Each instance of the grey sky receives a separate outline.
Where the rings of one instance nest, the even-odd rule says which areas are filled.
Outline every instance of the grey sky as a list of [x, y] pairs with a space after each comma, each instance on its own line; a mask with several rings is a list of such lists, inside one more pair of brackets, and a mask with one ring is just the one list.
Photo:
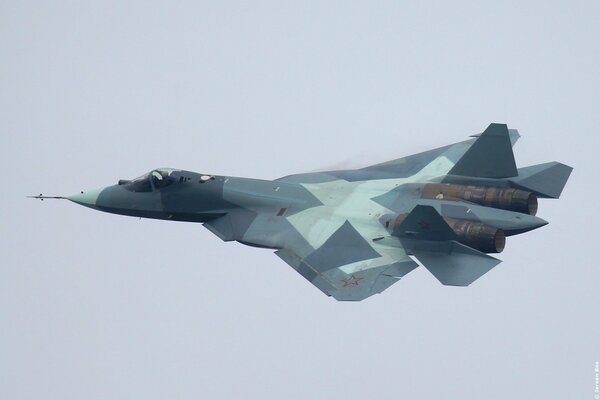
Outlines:
[[[219, 399], [242, 398], [281, 399], [333, 398], [360, 399], [531, 399], [593, 399], [594, 361], [600, 359], [599, 267], [595, 259], [597, 246], [600, 58], [600, 2], [515, 1], [507, 2], [253, 2], [0, 2], [0, 158], [4, 172], [0, 232], [0, 399]], [[558, 160], [575, 168], [560, 201], [541, 201], [538, 215], [551, 225], [509, 240], [500, 265], [469, 288], [444, 287], [422, 267], [382, 294], [356, 304], [338, 303], [326, 297], [270, 252], [222, 242], [199, 225], [135, 219], [100, 213], [66, 202], [26, 200], [26, 194], [69, 194], [131, 178], [157, 167], [174, 167], [215, 174], [272, 178], [342, 163], [354, 166], [383, 161], [461, 140], [493, 122], [505, 122], [523, 134], [515, 149], [518, 166]]]

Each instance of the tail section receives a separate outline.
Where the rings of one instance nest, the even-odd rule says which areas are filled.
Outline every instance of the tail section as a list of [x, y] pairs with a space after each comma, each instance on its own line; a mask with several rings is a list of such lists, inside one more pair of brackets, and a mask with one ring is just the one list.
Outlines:
[[394, 232], [394, 235], [400, 238], [403, 246], [412, 254], [444, 285], [459, 286], [467, 286], [479, 278], [502, 261], [458, 242], [456, 234], [436, 210], [432, 206], [417, 205]]
[[518, 174], [512, 149], [511, 136], [506, 124], [502, 124], [492, 123], [477, 139], [449, 172], [450, 175], [474, 177], [479, 178], [496, 178], [494, 179], [513, 177]]
[[557, 162], [546, 163], [535, 165], [518, 169], [518, 176], [509, 180], [516, 186], [522, 189], [530, 191], [543, 198], [559, 198], [560, 195], [571, 173], [573, 168], [564, 164]]
[[417, 205], [412, 210], [395, 230], [393, 235], [403, 238], [433, 241], [443, 241], [456, 240], [457, 236], [455, 233], [436, 210], [431, 206], [421, 205]]
[[545, 163], [517, 169], [512, 148], [519, 136], [518, 132], [514, 130], [509, 130], [505, 124], [492, 123], [483, 133], [474, 136], [476, 140], [456, 163], [445, 178], [443, 183], [456, 183], [468, 185], [484, 186], [513, 187], [531, 192], [541, 198], [558, 198], [562, 191], [571, 173], [572, 168], [558, 162]]
[[467, 286], [474, 282], [502, 261], [460, 243], [454, 241], [448, 246], [439, 246], [427, 251], [423, 250], [415, 250], [414, 255], [429, 271], [433, 275], [444, 285], [455, 286]]

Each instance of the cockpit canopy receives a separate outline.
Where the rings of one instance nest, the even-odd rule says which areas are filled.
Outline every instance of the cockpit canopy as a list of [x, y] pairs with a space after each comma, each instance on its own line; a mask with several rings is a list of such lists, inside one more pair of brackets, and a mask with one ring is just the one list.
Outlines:
[[154, 170], [130, 181], [125, 181], [123, 180], [119, 181], [119, 185], [123, 185], [125, 189], [135, 192], [149, 192], [167, 187], [176, 182], [181, 176], [181, 170], [164, 168]]

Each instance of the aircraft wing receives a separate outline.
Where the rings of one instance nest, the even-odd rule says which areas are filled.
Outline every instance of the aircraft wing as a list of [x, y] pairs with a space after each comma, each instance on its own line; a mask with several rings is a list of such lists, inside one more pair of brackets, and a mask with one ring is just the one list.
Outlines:
[[[455, 173], [460, 168], [462, 172], [471, 172], [473, 165], [479, 161], [478, 156], [492, 156], [498, 159], [513, 158], [511, 149], [520, 137], [518, 131], [514, 129], [509, 129], [503, 124], [492, 124], [482, 133], [471, 135], [471, 139], [400, 158], [364, 167], [359, 169], [319, 172], [291, 175], [277, 179], [278, 181], [300, 183], [318, 183], [338, 179], [349, 181], [358, 181], [378, 179], [392, 179], [405, 178], [419, 174], [432, 177], [446, 175], [469, 151], [475, 143], [479, 143], [471, 152], [469, 157], [465, 158], [460, 166], [456, 168]], [[488, 136], [482, 141], [476, 140], [483, 136]], [[489, 153], [488, 149], [497, 150]], [[512, 159], [512, 166], [514, 169], [514, 159]], [[511, 166], [507, 166], [505, 170], [509, 170]]]
[[291, 246], [277, 250], [276, 254], [310, 282], [327, 295], [341, 301], [359, 301], [383, 291], [419, 265], [406, 254], [403, 248], [380, 245], [371, 239], [363, 237], [353, 226], [351, 222], [347, 221], [317, 249], [302, 256], [302, 249]]
[[407, 255], [407, 251], [414, 256], [444, 285], [457, 286], [468, 286], [500, 263], [500, 260], [458, 242], [456, 235], [432, 206], [417, 205], [405, 219], [392, 236], [378, 237], [369, 239], [360, 234], [348, 220], [318, 248], [302, 255], [304, 249], [290, 246], [277, 250], [276, 254], [314, 285], [327, 295], [341, 301], [359, 301], [383, 291], [419, 265]]
[[[416, 174], [428, 166], [440, 175], [447, 173], [457, 162], [462, 161], [461, 167], [465, 170], [478, 161], [476, 156], [487, 157], [492, 156], [502, 160], [507, 159], [512, 159], [512, 164], [515, 174], [514, 160], [511, 149], [520, 137], [518, 131], [514, 129], [509, 129], [503, 124], [492, 124], [482, 133], [470, 135], [475, 139], [471, 139], [401, 158], [365, 167], [359, 170], [363, 174], [368, 174], [378, 178], [395, 177], [406, 177]], [[484, 136], [485, 140], [476, 140]], [[491, 149], [504, 151], [487, 151]], [[471, 157], [463, 157], [470, 154]]]

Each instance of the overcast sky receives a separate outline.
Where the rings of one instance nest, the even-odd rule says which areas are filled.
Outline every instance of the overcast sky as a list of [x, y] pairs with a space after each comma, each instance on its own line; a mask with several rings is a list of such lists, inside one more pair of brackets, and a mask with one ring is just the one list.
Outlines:
[[[243, 2], [152, 2], [148, 1], [0, 1], [0, 160], [4, 174], [0, 213], [0, 399], [324, 399], [592, 399], [594, 395], [594, 362], [600, 359], [598, 232], [598, 188], [600, 116], [600, 5], [599, 1]], [[518, 166], [558, 160], [576, 168], [560, 200], [541, 200], [538, 215], [551, 222], [547, 227], [507, 240], [503, 263], [468, 288], [444, 287], [421, 266], [382, 294], [360, 303], [339, 303], [324, 295], [269, 251], [222, 242], [199, 224], [132, 219], [98, 212], [67, 202], [24, 199], [29, 194], [64, 194], [110, 185], [158, 167], [174, 167], [205, 173], [273, 179], [283, 175], [341, 165], [353, 167], [383, 161], [459, 141], [484, 129], [492, 121], [521, 130], [515, 153]]]

